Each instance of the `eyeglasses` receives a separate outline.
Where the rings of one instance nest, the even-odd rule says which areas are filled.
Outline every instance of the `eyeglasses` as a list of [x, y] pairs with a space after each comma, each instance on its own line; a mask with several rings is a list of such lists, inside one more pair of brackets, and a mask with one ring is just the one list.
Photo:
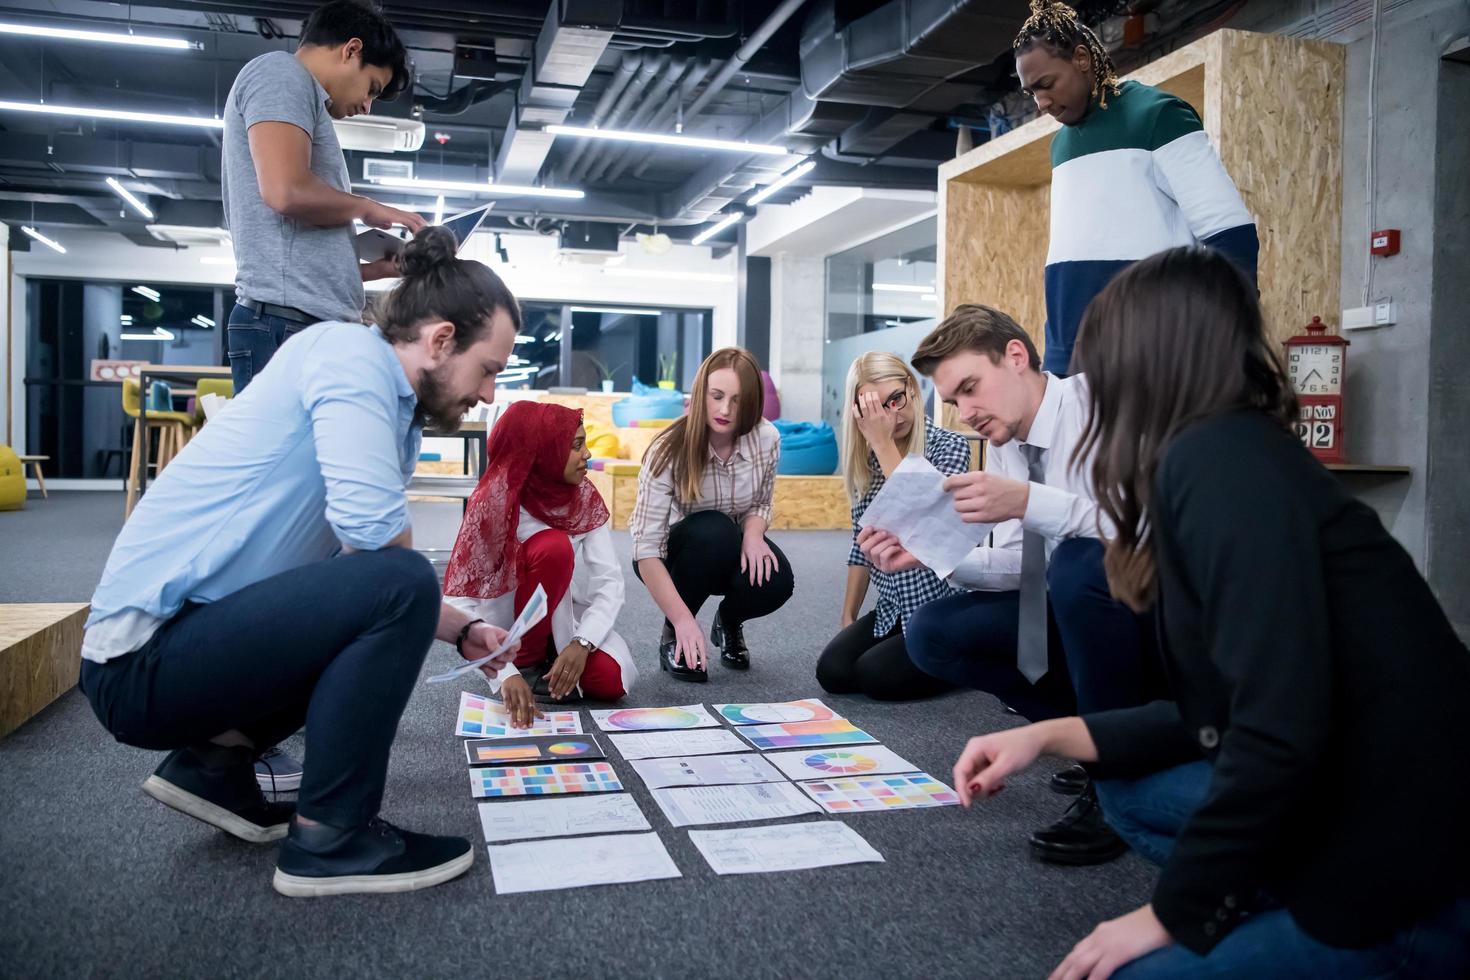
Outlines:
[[[906, 407], [908, 400], [907, 388], [903, 388], [896, 391], [887, 396], [882, 403], [882, 408], [888, 410], [899, 411]], [[861, 400], [855, 397], [854, 404], [859, 405]]]

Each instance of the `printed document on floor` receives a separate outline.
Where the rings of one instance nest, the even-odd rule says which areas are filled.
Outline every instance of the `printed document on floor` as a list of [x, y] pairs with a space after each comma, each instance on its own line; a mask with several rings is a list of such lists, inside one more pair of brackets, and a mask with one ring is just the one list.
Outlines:
[[614, 734], [607, 736], [624, 758], [629, 760], [658, 757], [703, 755], [744, 752], [748, 746], [727, 729], [711, 729], [670, 732], [658, 732], [631, 734]]
[[899, 464], [862, 515], [859, 525], [890, 532], [898, 538], [902, 546], [942, 579], [950, 575], [962, 560], [992, 532], [993, 525], [966, 523], [954, 508], [952, 498], [941, 488], [946, 476], [920, 455], [909, 455]]
[[884, 862], [884, 858], [850, 827], [837, 820], [761, 827], [698, 831], [688, 831], [691, 840], [718, 875], [790, 871], [854, 863]]
[[648, 830], [652, 829], [633, 797], [625, 792], [606, 795], [484, 803], [478, 807], [486, 843], [495, 843], [516, 840]]
[[496, 894], [506, 894], [683, 877], [656, 833], [651, 832], [642, 834], [621, 834], [548, 840], [487, 846]]
[[740, 754], [661, 758], [633, 761], [632, 766], [650, 790], [674, 786], [745, 784], [782, 781], [782, 775], [775, 767], [755, 753], [745, 752]]
[[777, 783], [669, 788], [652, 790], [654, 798], [672, 825], [676, 827], [703, 824], [730, 823], [779, 818], [821, 811], [818, 806], [790, 783]]

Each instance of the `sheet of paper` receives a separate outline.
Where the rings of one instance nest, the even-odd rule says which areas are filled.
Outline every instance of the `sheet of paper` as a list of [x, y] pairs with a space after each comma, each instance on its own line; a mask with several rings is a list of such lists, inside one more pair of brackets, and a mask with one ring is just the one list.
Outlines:
[[941, 489], [945, 476], [922, 456], [910, 455], [903, 460], [884, 484], [859, 520], [860, 526], [877, 528], [894, 534], [905, 548], [941, 578], [947, 577], [969, 553], [990, 534], [993, 525], [967, 524], [954, 509], [952, 498]]
[[756, 748], [763, 751], [769, 749], [818, 747], [844, 744], [877, 742], [874, 737], [845, 720], [806, 722], [746, 726], [736, 729], [740, 736], [746, 739]]
[[718, 722], [701, 703], [692, 705], [648, 708], [629, 708], [591, 711], [592, 716], [599, 729], [608, 732], [624, 732], [693, 729], [718, 726]]
[[652, 795], [672, 825], [678, 827], [701, 824], [728, 823], [778, 818], [816, 812], [821, 809], [789, 782], [773, 783], [668, 788], [652, 790]]
[[854, 778], [850, 777], [797, 784], [829, 813], [873, 812], [885, 810], [956, 805], [960, 802], [957, 794], [947, 786], [925, 773], [913, 773], [905, 775]]
[[744, 752], [748, 747], [729, 730], [721, 728], [712, 730], [693, 730], [681, 732], [657, 732], [637, 734], [613, 734], [608, 737], [625, 759], [631, 760], [657, 757], [702, 755]]
[[781, 782], [781, 773], [757, 754], [746, 752], [741, 754], [661, 758], [633, 761], [632, 766], [650, 789], [678, 786]]
[[472, 766], [501, 765], [538, 762], [566, 762], [605, 759], [606, 755], [595, 735], [584, 734], [574, 738], [557, 735], [542, 735], [519, 738], [506, 736], [472, 739], [463, 742], [468, 764]]
[[764, 758], [773, 763], [788, 777], [794, 780], [830, 779], [842, 776], [858, 776], [918, 772], [919, 768], [885, 747], [877, 745], [859, 745], [851, 747], [807, 749], [769, 753]]
[[552, 765], [477, 768], [469, 770], [472, 796], [479, 798], [554, 795], [590, 792], [619, 792], [624, 789], [611, 765], [605, 762], [589, 762]]
[[651, 830], [651, 826], [630, 794], [623, 793], [605, 795], [581, 796], [542, 800], [508, 801], [478, 804], [485, 842], [492, 843], [526, 839]]
[[543, 618], [547, 611], [547, 598], [543, 588], [539, 584], [512, 625], [504, 641], [486, 656], [463, 664], [443, 673], [428, 678], [427, 683], [439, 683], [448, 681], [478, 669], [500, 654], [512, 644], [520, 639], [524, 632]]
[[497, 895], [683, 877], [655, 832], [571, 838], [487, 846]]
[[718, 875], [790, 871], [855, 863], [884, 862], [884, 858], [850, 827], [839, 821], [819, 821], [762, 827], [688, 831], [690, 839]]
[[567, 735], [583, 733], [580, 711], [545, 711], [544, 717], [535, 719], [531, 728], [517, 728], [512, 725], [509, 713], [500, 702], [462, 691], [455, 733], [461, 737], [478, 738], [523, 737], [541, 735]]
[[736, 725], [815, 721], [839, 719], [843, 717], [816, 699], [805, 699], [787, 702], [769, 703], [715, 704], [715, 709], [724, 720]]

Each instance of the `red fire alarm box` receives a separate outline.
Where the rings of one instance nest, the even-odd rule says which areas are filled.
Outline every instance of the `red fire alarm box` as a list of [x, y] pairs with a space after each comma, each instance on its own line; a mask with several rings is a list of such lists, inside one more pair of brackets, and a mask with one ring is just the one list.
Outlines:
[[1382, 256], [1391, 256], [1397, 254], [1400, 249], [1400, 231], [1396, 229], [1385, 229], [1372, 232], [1370, 250], [1372, 254]]

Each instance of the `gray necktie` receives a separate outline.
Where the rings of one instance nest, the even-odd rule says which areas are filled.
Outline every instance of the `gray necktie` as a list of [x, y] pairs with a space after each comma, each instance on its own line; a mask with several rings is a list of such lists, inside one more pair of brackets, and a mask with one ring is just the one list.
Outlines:
[[[1033, 684], [1048, 672], [1048, 630], [1045, 538], [1041, 534], [1026, 529], [1023, 533], [1019, 612], [1017, 666], [1021, 673]], [[1041, 459], [1042, 448], [1021, 443], [1021, 449], [1028, 462], [1028, 481], [1045, 484], [1045, 474]]]

